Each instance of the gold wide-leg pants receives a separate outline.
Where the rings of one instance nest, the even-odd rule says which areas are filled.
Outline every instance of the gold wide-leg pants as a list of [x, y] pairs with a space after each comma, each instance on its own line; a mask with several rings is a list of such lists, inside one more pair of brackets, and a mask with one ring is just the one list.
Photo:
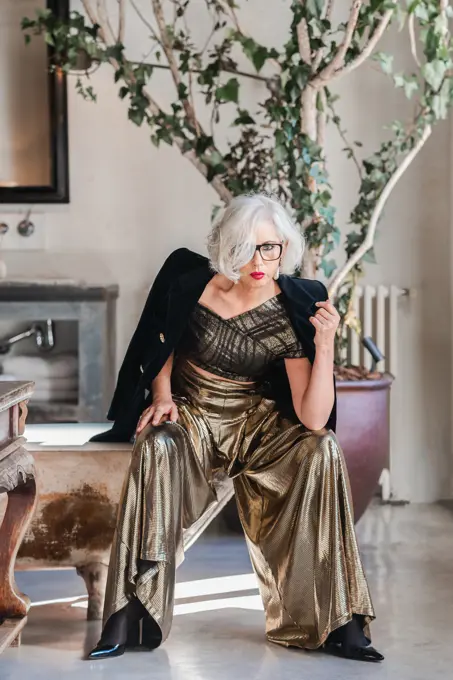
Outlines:
[[[159, 626], [164, 640], [168, 637], [172, 623], [176, 567], [183, 561], [183, 529], [190, 527], [216, 499], [212, 481], [213, 471], [222, 466], [233, 479], [239, 513], [264, 606], [267, 640], [283, 645], [314, 649], [322, 645], [331, 631], [347, 623], [354, 614], [363, 615], [364, 633], [369, 637], [368, 624], [375, 616], [356, 540], [348, 476], [343, 455], [334, 434], [327, 430], [313, 432], [282, 417], [275, 407], [275, 402], [262, 396], [259, 387], [203, 377], [186, 363], [176, 368], [173, 398], [179, 409], [179, 422], [147, 427], [138, 437], [133, 450], [129, 471], [124, 483], [111, 555], [104, 612], [104, 622], [115, 612], [124, 607], [134, 592]], [[138, 559], [156, 563], [142, 575], [138, 574]]]

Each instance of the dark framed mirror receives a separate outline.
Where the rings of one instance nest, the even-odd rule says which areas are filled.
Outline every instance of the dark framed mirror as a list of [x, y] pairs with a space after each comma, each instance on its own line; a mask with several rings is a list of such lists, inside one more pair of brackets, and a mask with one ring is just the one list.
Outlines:
[[42, 36], [35, 37], [29, 45], [25, 44], [21, 21], [24, 17], [34, 18], [37, 9], [49, 9], [63, 20], [69, 15], [69, 0], [0, 0], [0, 203], [69, 203], [68, 142], [67, 89], [66, 76], [60, 71], [50, 72], [48, 67], [53, 53]]

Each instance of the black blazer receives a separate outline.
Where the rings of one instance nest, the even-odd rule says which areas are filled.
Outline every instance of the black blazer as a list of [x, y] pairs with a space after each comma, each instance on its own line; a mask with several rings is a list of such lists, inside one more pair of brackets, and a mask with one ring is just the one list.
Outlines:
[[[164, 263], [153, 284], [137, 327], [131, 340], [120, 370], [112, 402], [106, 418], [114, 422], [113, 429], [94, 437], [92, 441], [129, 441], [133, 435], [140, 415], [151, 402], [152, 395], [148, 393], [153, 379], [159, 373], [172, 351], [176, 349], [187, 324], [191, 312], [214, 273], [210, 268], [208, 258], [181, 247], [173, 252]], [[283, 275], [279, 275], [278, 284], [283, 294], [283, 300], [294, 329], [308, 357], [312, 364], [315, 356], [314, 329], [308, 318], [316, 311], [315, 302], [327, 299], [327, 291], [322, 282]], [[265, 378], [269, 396], [275, 400], [282, 414], [299, 422], [293, 408], [290, 388], [283, 360], [275, 362]], [[336, 420], [336, 401], [326, 427], [335, 430]]]

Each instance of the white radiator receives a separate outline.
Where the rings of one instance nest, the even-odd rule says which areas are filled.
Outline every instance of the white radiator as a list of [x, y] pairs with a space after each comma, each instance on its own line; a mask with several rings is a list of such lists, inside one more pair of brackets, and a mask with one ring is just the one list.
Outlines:
[[[372, 363], [372, 358], [370, 354], [361, 343], [361, 338], [370, 337], [384, 356], [383, 360], [375, 366], [378, 371], [389, 373], [395, 377], [398, 372], [398, 303], [400, 298], [409, 294], [409, 290], [394, 286], [375, 286], [368, 285], [357, 287], [353, 298], [354, 312], [361, 327], [360, 337], [352, 328], [347, 328], [347, 346], [343, 353], [349, 365], [364, 366], [370, 370]], [[390, 470], [384, 468], [379, 481], [381, 488], [381, 497], [384, 502], [390, 501], [391, 489]]]
[[361, 344], [362, 337], [370, 337], [384, 356], [384, 360], [377, 364], [377, 371], [387, 371], [395, 377], [398, 372], [398, 300], [409, 293], [408, 289], [402, 289], [396, 286], [373, 286], [357, 287], [353, 301], [355, 314], [361, 325], [361, 337], [353, 329], [348, 329], [346, 356], [349, 365], [360, 365], [370, 369], [372, 365], [372, 358], [370, 354]]

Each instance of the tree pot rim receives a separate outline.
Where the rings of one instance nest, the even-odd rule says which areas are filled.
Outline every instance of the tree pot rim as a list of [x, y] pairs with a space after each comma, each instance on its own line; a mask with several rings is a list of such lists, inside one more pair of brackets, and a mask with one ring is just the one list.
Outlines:
[[380, 378], [373, 379], [343, 380], [340, 378], [336, 378], [337, 388], [343, 391], [354, 390], [364, 390], [362, 391], [374, 390], [389, 389], [394, 380], [394, 376], [386, 371]]

